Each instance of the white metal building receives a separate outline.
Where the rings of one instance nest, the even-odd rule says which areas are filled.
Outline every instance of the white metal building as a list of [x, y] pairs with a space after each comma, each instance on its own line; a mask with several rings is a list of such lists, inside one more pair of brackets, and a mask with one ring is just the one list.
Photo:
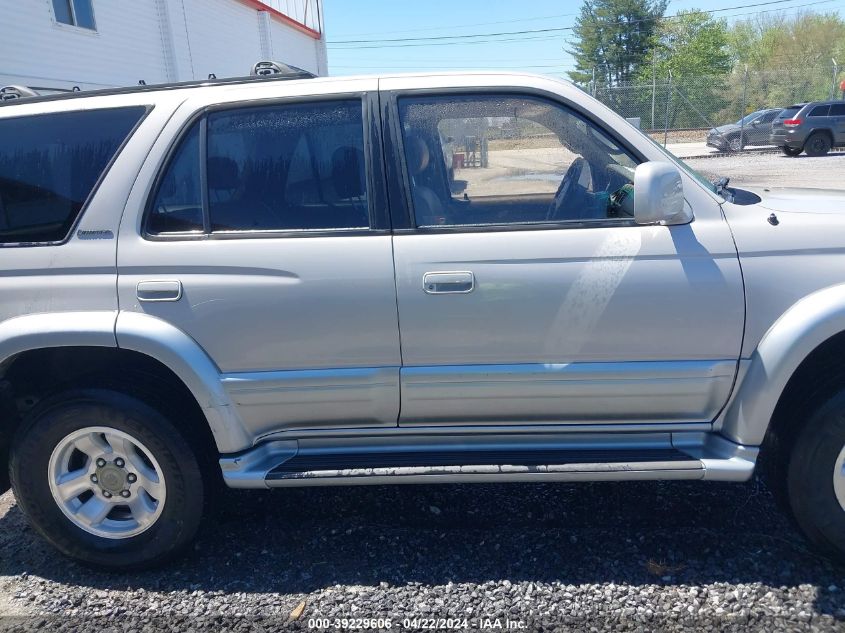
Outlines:
[[260, 60], [274, 60], [299, 67], [319, 75], [327, 74], [326, 46], [323, 31], [322, 0], [0, 0], [0, 86], [12, 84], [51, 89], [78, 86], [83, 90], [137, 84], [141, 79], [148, 84], [206, 78], [212, 73], [219, 77], [247, 75], [254, 63]]

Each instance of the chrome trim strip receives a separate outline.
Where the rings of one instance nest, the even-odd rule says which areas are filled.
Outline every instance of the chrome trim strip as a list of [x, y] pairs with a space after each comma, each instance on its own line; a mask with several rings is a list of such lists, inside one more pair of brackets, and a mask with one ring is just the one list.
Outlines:
[[599, 424], [630, 422], [674, 422], [678, 420], [710, 423], [728, 399], [736, 371], [737, 359], [718, 360], [548, 363], [402, 367], [401, 372], [402, 405], [400, 425], [467, 424], [554, 422], [560, 423], [577, 422]]
[[220, 378], [223, 387], [237, 407], [246, 427], [254, 438], [291, 430], [333, 426], [379, 428], [396, 426], [399, 409], [399, 367], [376, 367], [369, 368], [326, 369], [232, 373], [225, 374]]

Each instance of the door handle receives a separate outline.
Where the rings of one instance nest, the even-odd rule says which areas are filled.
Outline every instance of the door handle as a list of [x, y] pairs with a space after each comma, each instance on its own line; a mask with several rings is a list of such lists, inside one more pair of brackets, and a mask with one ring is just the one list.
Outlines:
[[460, 294], [470, 293], [474, 288], [474, 274], [471, 272], [429, 272], [424, 274], [423, 279], [423, 288], [426, 293], [431, 294], [445, 294], [449, 293]]
[[177, 301], [182, 297], [182, 286], [180, 280], [151, 280], [138, 282], [136, 289], [136, 294], [139, 301], [146, 302]]

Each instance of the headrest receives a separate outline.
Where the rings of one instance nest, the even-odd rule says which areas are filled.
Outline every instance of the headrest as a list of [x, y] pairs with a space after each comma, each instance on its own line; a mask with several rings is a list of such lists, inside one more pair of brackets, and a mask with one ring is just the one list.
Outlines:
[[240, 186], [239, 177], [239, 168], [237, 162], [230, 158], [219, 156], [209, 156], [207, 163], [207, 177], [209, 189], [234, 189]]
[[343, 146], [336, 149], [332, 155], [332, 171], [333, 185], [337, 194], [340, 199], [349, 199], [363, 196], [365, 192], [364, 154], [359, 148], [348, 146]]
[[408, 170], [411, 176], [418, 175], [427, 169], [430, 161], [430, 151], [427, 144], [420, 136], [411, 134], [405, 139], [405, 151]]

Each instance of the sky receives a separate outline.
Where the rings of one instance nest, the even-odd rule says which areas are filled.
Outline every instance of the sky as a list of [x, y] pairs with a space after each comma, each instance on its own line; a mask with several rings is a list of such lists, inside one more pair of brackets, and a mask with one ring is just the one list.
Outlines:
[[[328, 49], [329, 71], [331, 75], [341, 75], [434, 70], [487, 69], [509, 69], [562, 76], [575, 65], [568, 52], [572, 31], [485, 36], [469, 39], [418, 40], [428, 38], [572, 27], [581, 4], [581, 0], [324, 0], [324, 19]], [[748, 18], [763, 12], [789, 15], [804, 11], [833, 12], [845, 15], [845, 0], [678, 0], [670, 0], [667, 16], [682, 10], [703, 8], [731, 21]]]

